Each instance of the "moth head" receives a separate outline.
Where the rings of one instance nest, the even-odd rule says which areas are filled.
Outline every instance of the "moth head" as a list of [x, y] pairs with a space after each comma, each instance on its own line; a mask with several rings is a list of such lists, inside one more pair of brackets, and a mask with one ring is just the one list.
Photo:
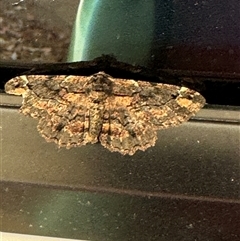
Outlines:
[[28, 80], [27, 80], [26, 76], [19, 76], [21, 77], [17, 77], [13, 78], [6, 83], [5, 86], [5, 92], [9, 94], [20, 95], [21, 95], [25, 94], [28, 88], [27, 87]]
[[111, 76], [110, 76], [103, 72], [99, 72], [95, 74], [91, 76], [90, 75], [89, 82], [88, 82], [91, 86], [91, 90], [93, 90], [99, 92], [111, 93], [112, 89], [112, 83]]

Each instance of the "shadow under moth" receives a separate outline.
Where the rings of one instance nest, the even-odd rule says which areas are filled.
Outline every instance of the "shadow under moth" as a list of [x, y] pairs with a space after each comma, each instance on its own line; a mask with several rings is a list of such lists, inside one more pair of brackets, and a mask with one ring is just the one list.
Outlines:
[[110, 76], [103, 72], [99, 72], [90, 76], [52, 75], [32, 75], [16, 77], [8, 81], [5, 86], [6, 94], [23, 95], [23, 103], [19, 111], [25, 115], [30, 116], [39, 120], [37, 128], [41, 135], [49, 142], [54, 142], [60, 147], [70, 148], [85, 145], [89, 143], [95, 143], [100, 142], [104, 147], [113, 152], [117, 151], [124, 155], [132, 155], [138, 150], [144, 151], [148, 148], [155, 145], [157, 138], [157, 130], [177, 126], [186, 121], [203, 107], [205, 103], [204, 97], [197, 92], [188, 88], [166, 84], [159, 84], [142, 81], [138, 81], [127, 79], [118, 79]]

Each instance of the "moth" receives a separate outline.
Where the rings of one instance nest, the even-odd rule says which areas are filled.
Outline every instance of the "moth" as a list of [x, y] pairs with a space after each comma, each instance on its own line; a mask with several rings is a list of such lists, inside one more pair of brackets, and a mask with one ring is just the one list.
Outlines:
[[49, 142], [54, 142], [60, 147], [70, 148], [100, 142], [104, 147], [113, 152], [119, 152], [124, 155], [132, 155], [138, 150], [144, 151], [148, 148], [155, 145], [158, 130], [180, 125], [198, 112], [205, 105], [205, 99], [201, 94], [189, 88], [166, 84], [159, 84], [142, 81], [137, 81], [129, 79], [122, 79], [114, 78], [103, 72], [99, 72], [90, 76], [52, 75], [32, 75], [15, 77], [7, 82], [5, 86], [6, 94], [23, 95], [23, 103], [19, 111], [25, 115], [30, 116], [39, 120], [37, 128], [41, 135]]

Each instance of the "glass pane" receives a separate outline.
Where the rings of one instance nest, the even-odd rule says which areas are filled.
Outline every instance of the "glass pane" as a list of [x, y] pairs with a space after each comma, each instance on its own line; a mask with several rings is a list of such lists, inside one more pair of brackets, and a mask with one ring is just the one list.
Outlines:
[[222, 1], [197, 1], [149, 0], [136, 1], [100, 0], [72, 0], [67, 2], [63, 0], [50, 1], [44, 0], [39, 1], [31, 0], [14, 0], [8, 1], [0, 0], [1, 13], [0, 18], [2, 27], [0, 33], [1, 54], [0, 61], [40, 62], [58, 62], [90, 60], [103, 54], [113, 55], [119, 60], [133, 64], [138, 64], [155, 68], [223, 72], [240, 72], [240, 24], [240, 17], [239, 13], [240, 2], [236, 0]]

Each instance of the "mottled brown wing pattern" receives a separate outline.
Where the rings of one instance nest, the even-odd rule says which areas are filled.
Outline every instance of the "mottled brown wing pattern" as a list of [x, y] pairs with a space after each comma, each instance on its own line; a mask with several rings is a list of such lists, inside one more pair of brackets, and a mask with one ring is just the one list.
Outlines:
[[147, 82], [113, 78], [103, 72], [100, 72], [91, 76], [66, 76], [34, 75], [17, 77], [8, 81], [5, 87], [5, 91], [10, 94], [23, 95], [23, 104], [20, 110], [23, 114], [39, 119], [38, 130], [46, 140], [68, 148], [99, 142], [105, 147], [111, 151], [115, 151], [125, 154], [133, 155], [138, 149], [143, 151], [152, 146], [154, 146], [157, 138], [157, 130], [178, 125], [186, 121], [205, 105], [205, 99], [197, 92], [184, 87], [162, 84], [155, 84]]

